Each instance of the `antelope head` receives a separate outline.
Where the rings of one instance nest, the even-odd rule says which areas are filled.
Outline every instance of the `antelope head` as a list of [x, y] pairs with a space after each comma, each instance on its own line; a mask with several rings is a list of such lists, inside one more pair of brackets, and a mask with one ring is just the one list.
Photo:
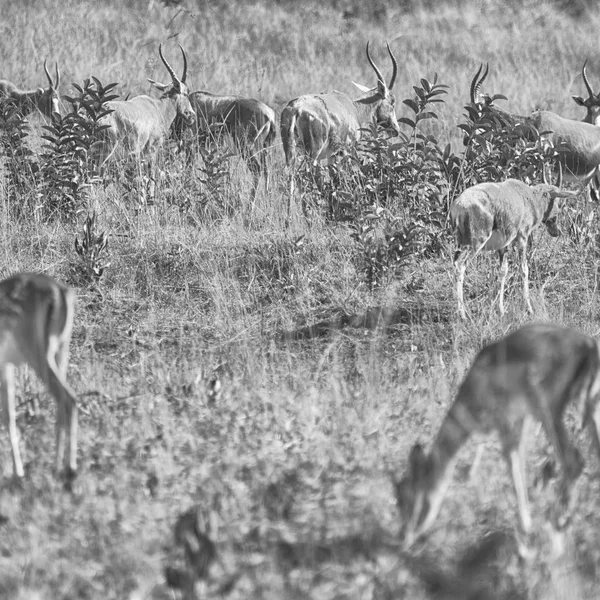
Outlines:
[[54, 82], [47, 68], [47, 60], [44, 60], [44, 70], [49, 83], [49, 88], [38, 88], [39, 97], [38, 106], [41, 112], [49, 116], [55, 113], [60, 113], [59, 98], [60, 75], [57, 62], [55, 65], [56, 80]]
[[588, 93], [588, 98], [585, 99], [580, 96], [572, 96], [574, 101], [579, 105], [587, 109], [587, 115], [582, 121], [596, 125], [600, 125], [600, 94], [595, 94], [589, 82], [586, 71], [587, 59], [585, 60], [582, 70], [582, 77]]
[[367, 58], [377, 77], [377, 86], [372, 89], [353, 82], [354, 85], [365, 94], [375, 94], [379, 97], [375, 114], [375, 118], [378, 123], [385, 128], [392, 129], [396, 134], [400, 131], [395, 110], [395, 104], [396, 100], [395, 95], [392, 90], [395, 83], [398, 69], [398, 64], [396, 59], [391, 50], [389, 43], [385, 42], [392, 62], [393, 70], [389, 85], [386, 82], [380, 70], [373, 61], [369, 51], [369, 42], [367, 42], [366, 49]]
[[176, 108], [177, 115], [181, 116], [189, 126], [193, 125], [196, 119], [196, 115], [189, 101], [189, 91], [186, 84], [187, 72], [187, 58], [184, 50], [181, 45], [179, 46], [181, 50], [183, 58], [183, 71], [181, 79], [178, 78], [170, 64], [166, 60], [162, 52], [162, 43], [159, 46], [159, 55], [172, 80], [170, 84], [163, 84], [148, 78], [149, 82], [163, 93], [161, 98], [168, 98], [173, 100]]

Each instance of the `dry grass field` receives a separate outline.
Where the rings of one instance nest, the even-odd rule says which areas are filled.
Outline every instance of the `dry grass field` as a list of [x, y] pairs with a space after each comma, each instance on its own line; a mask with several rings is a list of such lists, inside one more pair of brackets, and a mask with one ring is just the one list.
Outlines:
[[[469, 482], [464, 478], [476, 445], [466, 445], [434, 532], [409, 552], [400, 550], [398, 516], [390, 474], [402, 475], [412, 443], [431, 441], [473, 356], [482, 346], [529, 320], [558, 322], [598, 335], [596, 213], [591, 211], [592, 241], [536, 233], [531, 264], [532, 318], [523, 310], [519, 272], [509, 280], [506, 316], [496, 312], [497, 257], [484, 256], [467, 272], [466, 300], [473, 319], [460, 323], [456, 312], [451, 244], [436, 256], [409, 260], [398, 275], [373, 288], [365, 283], [348, 226], [315, 213], [309, 222], [295, 205], [289, 229], [284, 226], [286, 201], [283, 151], [279, 139], [272, 153], [272, 188], [249, 203], [251, 177], [239, 159], [230, 159], [231, 174], [214, 200], [207, 194], [198, 165], [186, 170], [180, 157], [172, 157], [152, 205], [141, 207], [117, 185], [95, 186], [72, 218], [47, 218], [36, 207], [17, 218], [6, 180], [0, 180], [0, 278], [18, 271], [42, 271], [76, 288], [78, 299], [69, 380], [80, 400], [80, 471], [73, 494], [65, 491], [52, 472], [54, 449], [54, 406], [31, 373], [22, 372], [19, 421], [26, 472], [23, 483], [13, 482], [7, 434], [0, 436], [0, 599], [163, 599], [193, 596], [167, 587], [165, 572], [173, 579], [186, 561], [172, 533], [179, 516], [193, 508], [218, 557], [195, 591], [198, 597], [330, 599], [596, 599], [600, 583], [600, 470], [585, 438], [580, 445], [587, 460], [575, 516], [559, 547], [544, 524], [554, 499], [553, 485], [538, 485], [550, 445], [541, 433], [531, 442], [528, 464], [535, 535], [519, 552], [514, 494], [495, 439], [491, 438], [480, 469]], [[0, 1], [0, 76], [27, 88], [45, 83], [43, 60], [60, 63], [63, 94], [74, 94], [70, 84], [92, 76], [118, 84], [118, 94], [151, 93], [146, 78], [168, 79], [157, 53], [161, 41], [175, 70], [181, 69], [178, 42], [188, 51], [190, 88], [258, 97], [278, 111], [297, 94], [338, 89], [355, 97], [351, 79], [370, 86], [375, 80], [364, 53], [368, 39], [387, 78], [391, 70], [383, 42], [389, 39], [400, 64], [396, 89], [399, 117], [410, 112], [402, 102], [424, 76], [450, 86], [428, 131], [461, 153], [460, 131], [471, 78], [481, 62], [490, 62], [489, 91], [507, 96], [500, 106], [521, 114], [543, 107], [573, 118], [584, 118], [570, 96], [585, 94], [579, 70], [587, 57], [590, 81], [600, 90], [599, 11], [593, 3], [483, 0], [447, 2], [188, 1], [170, 7], [157, 0], [62, 0]], [[77, 277], [74, 242], [92, 208], [108, 240], [106, 271], [95, 285]], [[281, 335], [345, 315], [373, 316], [378, 306], [388, 310], [388, 327], [357, 318], [348, 326], [318, 337]], [[33, 116], [34, 137], [40, 133], [41, 117]]]

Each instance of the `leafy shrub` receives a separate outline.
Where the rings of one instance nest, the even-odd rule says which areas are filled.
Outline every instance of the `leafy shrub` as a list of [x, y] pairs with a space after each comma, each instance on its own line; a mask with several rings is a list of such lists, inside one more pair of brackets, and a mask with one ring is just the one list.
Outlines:
[[421, 131], [422, 124], [428, 120], [438, 118], [432, 106], [441, 102], [446, 86], [437, 82], [437, 74], [432, 82], [422, 78], [419, 86], [414, 86], [415, 96], [403, 101], [414, 113], [414, 117], [399, 119], [411, 129], [392, 140], [373, 124], [356, 145], [347, 149], [337, 157], [329, 168], [329, 188], [323, 187], [328, 193], [328, 213], [331, 218], [349, 221], [353, 239], [357, 245], [357, 260], [371, 288], [398, 274], [412, 255], [439, 253], [445, 245], [445, 222], [450, 191], [450, 172], [455, 162], [449, 146], [442, 150], [434, 136]]
[[76, 97], [65, 97], [71, 105], [71, 111], [63, 117], [57, 114], [53, 116], [52, 124], [44, 126], [46, 133], [42, 136], [46, 141], [41, 159], [39, 191], [44, 199], [43, 207], [46, 215], [73, 216], [90, 185], [99, 181], [99, 163], [97, 148], [102, 142], [102, 131], [108, 127], [100, 124], [100, 120], [112, 111], [105, 106], [107, 102], [118, 97], [109, 93], [118, 84], [112, 83], [104, 87], [97, 78], [84, 80], [83, 87], [73, 84], [78, 93]]
[[467, 121], [458, 125], [465, 134], [465, 149], [460, 171], [460, 175], [455, 183], [459, 190], [484, 181], [501, 181], [511, 177], [531, 183], [542, 179], [544, 169], [555, 161], [557, 153], [551, 142], [543, 136], [544, 132], [539, 132], [524, 118], [516, 117], [497, 109], [492, 102], [505, 96], [496, 95], [488, 102], [481, 104], [470, 104], [465, 106]]

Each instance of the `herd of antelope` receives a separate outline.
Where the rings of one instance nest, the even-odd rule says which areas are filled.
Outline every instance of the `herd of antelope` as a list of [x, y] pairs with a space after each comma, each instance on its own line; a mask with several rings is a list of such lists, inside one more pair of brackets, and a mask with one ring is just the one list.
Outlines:
[[[570, 520], [574, 485], [583, 470], [583, 459], [564, 428], [563, 417], [567, 405], [579, 405], [583, 424], [589, 427], [595, 452], [600, 460], [600, 346], [596, 340], [566, 327], [552, 324], [529, 324], [483, 348], [475, 358], [438, 433], [428, 455], [419, 443], [411, 450], [407, 472], [393, 483], [401, 517], [403, 546], [410, 547], [430, 529], [436, 519], [449, 486], [458, 451], [473, 434], [497, 432], [515, 489], [520, 527], [526, 533], [532, 529], [525, 472], [526, 444], [531, 420], [539, 420], [555, 450], [563, 471], [554, 527], [564, 528]], [[595, 180], [600, 160], [600, 94], [593, 93], [584, 64], [582, 74], [589, 98], [573, 97], [587, 112], [584, 121], [570, 120], [548, 111], [538, 111], [524, 117], [500, 111], [480, 89], [489, 71], [481, 66], [472, 81], [469, 98], [474, 105], [486, 105], [516, 125], [526, 123], [551, 137], [559, 154], [559, 185], [544, 183], [531, 186], [517, 180], [474, 185], [458, 196], [449, 209], [458, 247], [455, 258], [458, 312], [462, 319], [468, 318], [462, 292], [466, 265], [483, 250], [498, 251], [501, 259], [500, 312], [504, 312], [504, 291], [508, 269], [506, 254], [512, 244], [520, 249], [526, 310], [533, 312], [529, 297], [527, 244], [534, 228], [543, 223], [556, 236], [556, 201], [578, 193], [560, 190], [563, 172], [585, 185]], [[77, 470], [77, 402], [65, 379], [74, 311], [74, 292], [45, 275], [22, 273], [0, 282], [0, 394], [12, 452], [14, 475], [24, 477], [16, 420], [14, 367], [27, 362], [50, 390], [57, 403], [56, 466], [71, 481]], [[197, 134], [218, 123], [229, 134], [253, 175], [253, 194], [267, 168], [265, 152], [275, 142], [275, 112], [259, 100], [234, 96], [219, 96], [203, 91], [189, 92], [187, 85], [187, 57], [182, 47], [183, 71], [179, 78], [159, 48], [159, 56], [172, 80], [168, 85], [149, 80], [161, 93], [159, 100], [146, 95], [109, 102], [102, 160], [127, 153], [142, 160], [153, 153], [170, 134], [180, 138], [188, 126]], [[294, 189], [294, 173], [299, 157], [314, 162], [331, 159], [342, 146], [355, 142], [372, 121], [398, 134], [399, 130], [393, 90], [399, 65], [388, 43], [387, 48], [393, 70], [389, 85], [371, 57], [368, 43], [365, 54], [378, 79], [375, 88], [358, 86], [362, 94], [356, 101], [338, 91], [303, 95], [290, 101], [281, 112], [280, 130], [286, 161], [290, 169], [290, 198]], [[49, 86], [26, 92], [6, 81], [0, 81], [0, 96], [17, 105], [24, 114], [37, 110], [48, 116], [59, 110], [60, 75], [57, 64], [54, 79], [43, 62]]]

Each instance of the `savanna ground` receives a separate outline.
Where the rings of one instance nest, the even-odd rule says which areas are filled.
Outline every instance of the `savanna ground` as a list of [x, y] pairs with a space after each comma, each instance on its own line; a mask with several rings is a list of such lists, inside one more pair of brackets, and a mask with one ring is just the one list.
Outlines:
[[[286, 199], [282, 149], [279, 140], [272, 154], [272, 190], [249, 203], [250, 177], [238, 160], [213, 200], [207, 193], [201, 169], [184, 170], [178, 156], [172, 159], [168, 181], [158, 185], [154, 205], [140, 208], [119, 186], [97, 186], [73, 218], [44, 218], [42, 196], [24, 216], [16, 211], [6, 183], [0, 186], [2, 277], [17, 271], [43, 271], [76, 287], [79, 298], [69, 378], [80, 399], [80, 473], [74, 493], [67, 493], [52, 474], [54, 406], [27, 372], [20, 378], [24, 388], [19, 421], [27, 473], [22, 486], [13, 485], [7, 436], [1, 438], [0, 520], [0, 598], [174, 598], [178, 593], [165, 586], [164, 570], [185, 564], [173, 540], [173, 527], [181, 513], [196, 506], [221, 560], [196, 590], [201, 595], [241, 598], [595, 598], [600, 580], [600, 499], [596, 460], [583, 443], [588, 465], [582, 479], [579, 507], [559, 558], [543, 524], [554, 499], [552, 487], [535, 486], [548, 450], [542, 434], [530, 446], [531, 499], [536, 529], [526, 560], [519, 556], [514, 539], [516, 508], [508, 474], [493, 440], [474, 479], [461, 477], [475, 450], [466, 446], [434, 533], [409, 553], [399, 551], [399, 520], [389, 473], [402, 474], [411, 444], [431, 440], [474, 354], [485, 344], [529, 320], [522, 307], [519, 275], [510, 279], [507, 314], [500, 318], [492, 304], [497, 290], [496, 257], [482, 257], [467, 276], [466, 288], [472, 319], [464, 325], [456, 318], [450, 243], [432, 256], [407, 261], [396, 275], [369, 287], [347, 224], [328, 221], [315, 210], [309, 223], [295, 205], [290, 228], [284, 228]], [[584, 93], [578, 72], [587, 57], [591, 82], [600, 85], [599, 14], [592, 3], [480, 2], [198, 2], [169, 7], [158, 1], [101, 2], [33, 0], [19, 3], [0, 1], [2, 76], [28, 88], [44, 83], [43, 59], [61, 65], [63, 93], [72, 94], [69, 84], [94, 75], [104, 83], [119, 82], [119, 94], [148, 93], [147, 77], [166, 80], [156, 46], [167, 41], [167, 57], [180, 73], [177, 40], [188, 51], [190, 88], [258, 97], [278, 110], [293, 96], [335, 88], [355, 96], [350, 80], [368, 84], [375, 79], [363, 53], [367, 39], [386, 76], [391, 72], [383, 41], [390, 40], [401, 65], [395, 90], [399, 100], [412, 96], [412, 86], [436, 73], [449, 90], [428, 130], [459, 154], [463, 139], [456, 125], [463, 117], [470, 79], [480, 62], [490, 62], [489, 90], [509, 97], [503, 106], [521, 114], [543, 107], [577, 119], [583, 116], [570, 95]], [[531, 264], [533, 320], [558, 322], [597, 334], [595, 224], [590, 236], [551, 239], [538, 232]], [[107, 266], [97, 284], [87, 284], [78, 274], [74, 242], [90, 209], [97, 210], [97, 229], [108, 233]], [[372, 315], [376, 306], [400, 311], [391, 327], [348, 327], [314, 338], [291, 340], [280, 335], [341, 315]], [[32, 412], [27, 401], [42, 393], [41, 409]], [[399, 117], [411, 112], [399, 101]]]

